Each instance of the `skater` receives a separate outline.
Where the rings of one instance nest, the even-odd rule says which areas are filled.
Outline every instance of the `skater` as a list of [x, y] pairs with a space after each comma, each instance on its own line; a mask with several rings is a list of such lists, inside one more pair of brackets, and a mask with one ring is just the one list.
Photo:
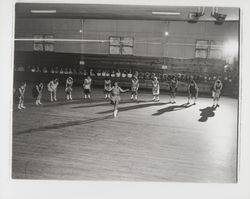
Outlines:
[[157, 77], [154, 77], [152, 83], [152, 87], [153, 97], [153, 101], [158, 101], [156, 102], [160, 101], [159, 96], [160, 92], [160, 88], [159, 81], [158, 82]]
[[110, 91], [109, 91], [111, 88], [111, 81], [109, 77], [106, 77], [104, 81], [104, 87], [105, 99], [110, 99], [111, 95]]
[[220, 98], [222, 87], [223, 89], [223, 86], [220, 80], [217, 80], [214, 84], [212, 91], [213, 103], [213, 107], [219, 107], [219, 104], [218, 103]]
[[18, 89], [18, 100], [19, 98], [18, 107], [16, 107], [20, 110], [21, 109], [25, 109], [26, 107], [24, 105], [24, 96], [26, 87], [26, 83], [24, 82], [23, 81]]
[[170, 103], [176, 103], [175, 100], [175, 98], [177, 90], [178, 82], [176, 77], [175, 76], [171, 79], [170, 83], [169, 87], [170, 85]]
[[67, 100], [72, 100], [72, 92], [73, 88], [72, 90], [73, 82], [73, 78], [72, 77], [68, 77], [66, 80], [66, 89], [65, 87], [66, 96]]
[[128, 92], [129, 90], [130, 89], [123, 90], [123, 89], [119, 87], [117, 82], [115, 82], [113, 87], [110, 89], [109, 90], [111, 93], [111, 102], [114, 106], [114, 111], [113, 116], [116, 117], [117, 117], [118, 111], [118, 107], [120, 100], [120, 93], [123, 92]]
[[57, 88], [59, 84], [58, 80], [57, 78], [49, 82], [47, 86], [48, 86], [48, 90], [50, 93], [51, 102], [56, 101], [57, 101]]
[[139, 81], [137, 76], [135, 76], [132, 78], [131, 91], [132, 91], [131, 94], [131, 100], [135, 100], [136, 102], [137, 98], [139, 85]]
[[198, 87], [195, 81], [193, 80], [192, 79], [188, 86], [188, 100], [187, 104], [190, 104], [190, 99], [193, 99], [194, 97], [194, 101], [193, 103], [195, 106], [198, 95]]
[[32, 95], [36, 100], [35, 104], [37, 105], [37, 106], [42, 104], [41, 101], [43, 88], [43, 84], [42, 82], [38, 83], [40, 82], [36, 83], [32, 89]]
[[92, 80], [89, 75], [88, 77], [87, 75], [87, 79], [86, 77], [83, 84], [84, 92], [84, 98], [86, 99], [90, 99], [91, 88]]

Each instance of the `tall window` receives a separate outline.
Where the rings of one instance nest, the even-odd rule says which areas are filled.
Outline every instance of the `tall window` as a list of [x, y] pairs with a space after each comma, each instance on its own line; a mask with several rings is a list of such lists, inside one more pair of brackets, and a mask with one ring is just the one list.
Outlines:
[[36, 51], [43, 51], [43, 42], [42, 38], [43, 40], [43, 35], [33, 35], [33, 39], [35, 39], [33, 45], [33, 50]]
[[49, 40], [54, 38], [54, 35], [44, 35], [45, 40], [44, 41], [44, 51], [54, 51], [54, 45], [53, 41]]
[[210, 45], [209, 58], [216, 59], [221, 59], [222, 57], [222, 48], [223, 42], [221, 41], [210, 41]]
[[209, 41], [207, 40], [198, 40], [196, 41], [195, 56], [197, 58], [206, 58], [208, 57]]
[[110, 46], [109, 47], [109, 53], [112, 54], [120, 55], [121, 53], [120, 40], [121, 42], [120, 38], [121, 39], [120, 37], [110, 37], [109, 42]]

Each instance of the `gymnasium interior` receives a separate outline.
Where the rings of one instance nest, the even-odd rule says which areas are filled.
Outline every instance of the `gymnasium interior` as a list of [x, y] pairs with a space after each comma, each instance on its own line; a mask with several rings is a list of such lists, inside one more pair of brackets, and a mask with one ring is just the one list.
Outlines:
[[[12, 152], [12, 179], [112, 181], [194, 182], [205, 183], [237, 183], [238, 147], [239, 92], [239, 64], [240, 8], [225, 7], [153, 6], [140, 5], [90, 4], [16, 3], [15, 10], [13, 65]], [[113, 107], [108, 100], [104, 98], [104, 81], [108, 76], [113, 83], [117, 81], [121, 88], [127, 89], [131, 88], [131, 79], [136, 73], [139, 80], [138, 101], [130, 100], [130, 92], [122, 93], [118, 117], [113, 117]], [[191, 79], [195, 80], [199, 89], [199, 95], [196, 104], [187, 105], [187, 87]], [[24, 102], [26, 109], [18, 110], [15, 95], [22, 81], [27, 83]], [[218, 107], [213, 107], [212, 88], [217, 79], [222, 81], [223, 87]], [[32, 87], [38, 81], [44, 84], [41, 106], [36, 106], [32, 93]], [[52, 103], [46, 85], [56, 77], [59, 81], [57, 95], [58, 101]], [[178, 86], [175, 104], [169, 103], [169, 82], [173, 76], [178, 78]], [[160, 84], [160, 102], [152, 102], [152, 77], [157, 77]], [[84, 99], [83, 84], [85, 76], [90, 76], [92, 80], [91, 99]], [[67, 77], [72, 77], [74, 81], [71, 101], [66, 100], [65, 85]]]

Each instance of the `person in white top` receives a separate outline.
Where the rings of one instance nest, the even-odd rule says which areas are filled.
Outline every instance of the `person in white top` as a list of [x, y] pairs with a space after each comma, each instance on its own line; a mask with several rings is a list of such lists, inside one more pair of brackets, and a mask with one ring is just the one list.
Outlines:
[[101, 70], [98, 70], [97, 75], [99, 77], [102, 75]]
[[33, 86], [32, 90], [32, 94], [33, 98], [37, 99], [36, 100], [35, 104], [37, 105], [37, 106], [42, 104], [41, 101], [43, 88], [43, 84], [42, 82], [38, 82]]
[[120, 95], [121, 91], [122, 93], [130, 91], [128, 90], [130, 89], [123, 90], [123, 89], [119, 87], [117, 81], [116, 83], [115, 81], [114, 86], [109, 89], [106, 90], [110, 92], [111, 92], [111, 99], [110, 97], [111, 102], [114, 106], [114, 110], [113, 115], [115, 117], [117, 117], [118, 111], [118, 107], [120, 100]]
[[47, 86], [48, 86], [48, 91], [50, 92], [51, 102], [56, 101], [57, 101], [56, 92], [57, 94], [57, 88], [59, 84], [58, 79], [53, 79], [55, 80], [50, 81]]
[[18, 109], [25, 109], [26, 107], [24, 105], [24, 96], [26, 87], [26, 83], [24, 82], [23, 81], [18, 89], [18, 98], [19, 100], [18, 105]]
[[92, 80], [89, 75], [84, 81], [83, 86], [84, 90], [84, 94], [85, 94], [84, 98], [87, 99], [87, 98], [90, 99], [91, 87]]
[[221, 93], [223, 86], [222, 82], [220, 80], [216, 80], [213, 86], [212, 91], [213, 103], [213, 107], [217, 107], [215, 108], [219, 107], [219, 104], [218, 104], [221, 94]]
[[118, 79], [121, 75], [121, 73], [119, 69], [118, 69], [116, 73], [116, 77], [118, 77]]
[[72, 90], [73, 82], [73, 78], [72, 77], [68, 77], [66, 80], [66, 89], [65, 87], [66, 96], [67, 100], [72, 100], [72, 92], [73, 88]]
[[133, 77], [132, 72], [130, 69], [127, 75], [128, 78], [132, 78]]
[[157, 81], [157, 77], [154, 77], [152, 83], [152, 87], [153, 97], [153, 101], [157, 101], [157, 103], [160, 99], [159, 100], [160, 90], [160, 85], [158, 79]]
[[139, 85], [139, 81], [137, 76], [135, 74], [133, 78], [132, 77], [131, 89], [132, 93], [131, 91], [131, 100], [137, 100], [138, 91]]
[[111, 88], [111, 82], [110, 78], [106, 77], [104, 81], [104, 87], [105, 99], [108, 99], [106, 98], [110, 99], [111, 95], [110, 97], [111, 92], [109, 91]]

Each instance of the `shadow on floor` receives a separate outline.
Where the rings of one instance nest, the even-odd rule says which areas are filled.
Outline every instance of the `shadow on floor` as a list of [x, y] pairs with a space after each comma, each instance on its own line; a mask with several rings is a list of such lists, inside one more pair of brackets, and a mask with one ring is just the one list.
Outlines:
[[[118, 108], [119, 112], [127, 111], [136, 109], [145, 108], [153, 106], [159, 106], [169, 104], [167, 103], [160, 103], [152, 102], [154, 103], [139, 104], [132, 106]], [[101, 114], [112, 113], [113, 111], [113, 109], [105, 111], [102, 112], [97, 113], [99, 114]]]
[[[105, 102], [105, 100], [103, 99], [87, 99], [79, 98], [75, 98], [75, 99], [71, 101], [72, 100], [59, 99], [58, 101], [54, 102], [52, 102], [44, 100], [44, 104], [41, 106], [46, 107], [53, 107], [58, 106], [65, 105], [82, 104], [80, 105], [84, 104], [88, 104], [100, 102]], [[35, 106], [33, 107], [37, 106], [35, 104], [31, 104], [30, 106]]]
[[[59, 99], [55, 102], [51, 102], [47, 99], [43, 100], [43, 104], [39, 106], [38, 106], [34, 104], [36, 103], [31, 100], [25, 103], [25, 106], [30, 107], [54, 107], [66, 105], [80, 105], [78, 106], [72, 107], [73, 109], [80, 108], [87, 108], [99, 106], [109, 106], [110, 104], [108, 99], [99, 98], [92, 99], [74, 98], [74, 100], [70, 101], [72, 100]], [[125, 100], [120, 102], [121, 104], [130, 103], [139, 103], [148, 102], [150, 101], [142, 100], [135, 101], [129, 100]], [[13, 111], [18, 111], [17, 107], [17, 103], [13, 103]], [[96, 104], [94, 103], [99, 103], [102, 102], [104, 102], [100, 104]]]
[[215, 111], [217, 107], [213, 107], [213, 106], [211, 107], [207, 107], [203, 109], [200, 109], [201, 113], [200, 114], [201, 118], [197, 121], [201, 122], [205, 122], [207, 121], [209, 117], [213, 117], [215, 116], [215, 112], [213, 111]]
[[85, 120], [67, 121], [69, 122], [60, 123], [50, 124], [52, 125], [38, 127], [16, 132], [13, 134], [19, 135], [32, 133], [42, 131], [46, 131], [48, 130], [59, 129], [74, 126], [82, 125], [84, 124], [91, 123], [104, 120], [113, 118], [113, 116], [111, 115], [108, 116], [96, 118], [93, 118]]
[[168, 106], [168, 107], [157, 110], [157, 112], [151, 115], [156, 116], [163, 114], [167, 112], [177, 111], [185, 109], [190, 107], [194, 104], [190, 104], [184, 103], [186, 104], [176, 105]]
[[[105, 106], [110, 106], [110, 100], [107, 99], [105, 103], [97, 104], [93, 104], [89, 103], [85, 105], [78, 106], [72, 107], [73, 109], [80, 108], [88, 108], [92, 107]], [[120, 102], [120, 104], [135, 103], [143, 103], [148, 102], [150, 101], [140, 100], [136, 101], [130, 100], [124, 100]]]

